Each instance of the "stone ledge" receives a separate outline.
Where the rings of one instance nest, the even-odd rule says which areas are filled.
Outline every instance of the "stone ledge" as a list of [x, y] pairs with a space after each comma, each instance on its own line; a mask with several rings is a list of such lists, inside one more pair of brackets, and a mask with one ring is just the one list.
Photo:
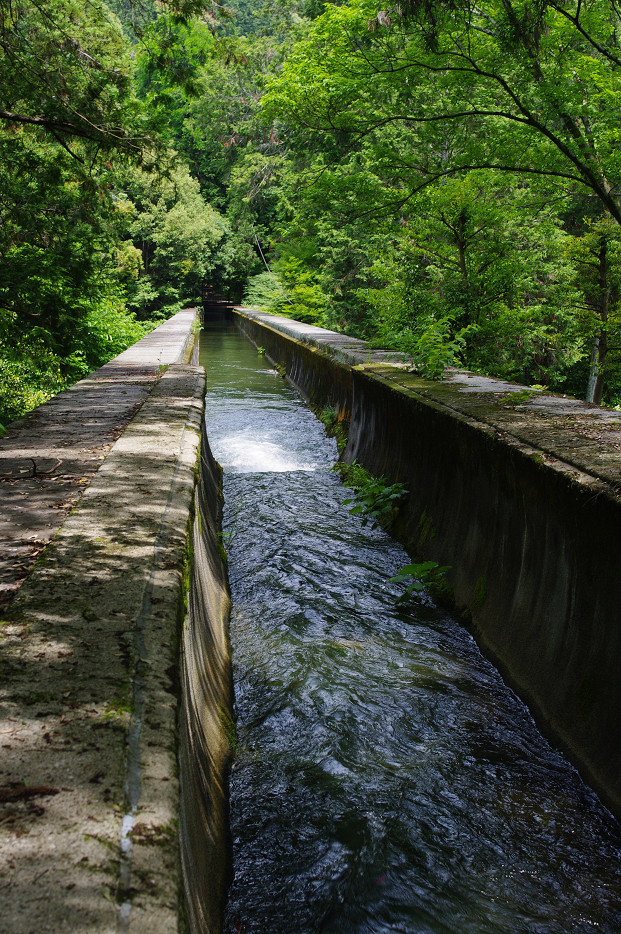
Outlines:
[[538, 390], [530, 390], [522, 385], [449, 367], [442, 382], [427, 380], [405, 369], [404, 355], [397, 352], [372, 348], [364, 341], [309, 324], [238, 306], [235, 310], [239, 317], [319, 351], [348, 367], [358, 369], [428, 403], [436, 403], [528, 445], [540, 452], [609, 484], [611, 493], [621, 492], [621, 412], [589, 404], [573, 398]]
[[[155, 386], [114, 445], [17, 594], [3, 620], [0, 653], [0, 735], [3, 748], [0, 767], [0, 926], [13, 934], [45, 932], [176, 932], [179, 927], [181, 882], [178, 847], [179, 794], [176, 757], [177, 668], [180, 606], [199, 447], [203, 400], [203, 378], [201, 368], [174, 363], [161, 375], [160, 362], [149, 364], [127, 352], [122, 368], [137, 366], [156, 371]], [[185, 336], [177, 329], [175, 357], [187, 353], [189, 316], [184, 314]]]
[[196, 339], [197, 311], [188, 308], [176, 315], [103, 367], [9, 426], [7, 433], [0, 441], [0, 607], [10, 601], [31, 569], [36, 558], [57, 532], [95, 474], [112, 446], [144, 402], [166, 366], [187, 361]]

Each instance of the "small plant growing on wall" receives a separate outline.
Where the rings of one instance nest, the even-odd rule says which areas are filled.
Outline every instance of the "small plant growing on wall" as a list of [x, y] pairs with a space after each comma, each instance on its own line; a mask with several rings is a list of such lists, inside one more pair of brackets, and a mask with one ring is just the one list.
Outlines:
[[385, 477], [374, 477], [357, 464], [353, 464], [350, 475], [344, 477], [344, 482], [353, 487], [355, 492], [353, 497], [344, 501], [344, 504], [350, 506], [349, 512], [353, 515], [362, 515], [362, 525], [370, 524], [373, 529], [380, 526], [386, 530], [391, 528], [397, 515], [399, 506], [407, 494], [407, 488], [401, 483], [389, 484]]
[[525, 387], [524, 389], [514, 392], [507, 393], [499, 397], [499, 401], [504, 407], [515, 408], [520, 405], [527, 403], [536, 393], [536, 391]]
[[399, 570], [390, 580], [390, 582], [408, 582], [402, 595], [398, 598], [398, 602], [404, 602], [414, 595], [428, 588], [433, 588], [444, 582], [444, 577], [450, 566], [441, 566], [432, 561], [408, 564]]
[[325, 406], [318, 410], [317, 414], [318, 416], [325, 426], [327, 431], [329, 432], [333, 431], [338, 422], [338, 410], [330, 406]]
[[328, 436], [336, 438], [338, 452], [341, 454], [347, 442], [347, 425], [344, 412], [330, 406], [326, 406], [321, 408], [316, 407], [312, 408], [314, 413], [324, 425]]

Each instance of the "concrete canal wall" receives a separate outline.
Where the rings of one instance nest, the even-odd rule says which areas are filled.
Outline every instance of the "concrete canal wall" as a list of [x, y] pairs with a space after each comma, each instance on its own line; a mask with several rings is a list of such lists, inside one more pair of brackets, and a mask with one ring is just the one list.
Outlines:
[[522, 387], [452, 369], [441, 383], [426, 381], [403, 368], [401, 360], [367, 348], [364, 343], [315, 327], [241, 308], [233, 312], [240, 329], [286, 370], [288, 376], [314, 404], [338, 407], [349, 421], [348, 442], [343, 457], [349, 464], [355, 460], [375, 474], [405, 483], [410, 491], [398, 531], [416, 555], [451, 566], [448, 576], [458, 610], [471, 625], [480, 643], [529, 704], [544, 728], [563, 745], [585, 776], [619, 816], [621, 812], [621, 572], [621, 414], [559, 396], [541, 393], [524, 394]]
[[[196, 364], [196, 313], [188, 309], [77, 385], [13, 425], [0, 443], [0, 600], [2, 604], [0, 652], [0, 933], [81, 932], [147, 934], [186, 931], [218, 934], [228, 868], [225, 786], [233, 738], [226, 568], [219, 539], [220, 477], [203, 431], [203, 372]], [[520, 395], [520, 387], [453, 370], [442, 383], [426, 382], [402, 368], [400, 359], [333, 332], [239, 308], [235, 314], [240, 328], [278, 364], [313, 403], [338, 408], [350, 427], [345, 457], [410, 488], [399, 532], [420, 555], [448, 564], [457, 606], [472, 624], [480, 641], [614, 809], [621, 814], [620, 634], [621, 418], [617, 413], [547, 394]]]
[[230, 857], [229, 850], [227, 773], [234, 743], [232, 712], [233, 695], [228, 627], [230, 603], [223, 548], [219, 535], [221, 515], [221, 472], [211, 453], [203, 424], [199, 463], [200, 481], [196, 486], [194, 517], [191, 543], [189, 593], [183, 633], [180, 675], [182, 686], [182, 713], [180, 727], [179, 757], [182, 795], [181, 806], [180, 840], [185, 886], [185, 909], [189, 931], [203, 934], [215, 934], [220, 931], [224, 896], [229, 880]]
[[[38, 932], [130, 932], [136, 934], [218, 930], [226, 868], [223, 787], [228, 751], [226, 728], [230, 697], [226, 632], [228, 605], [225, 571], [214, 539], [219, 507], [218, 476], [202, 434], [204, 378], [197, 361], [197, 313], [190, 309], [178, 315], [97, 372], [10, 427], [0, 444], [0, 506], [5, 525], [0, 570], [4, 587], [0, 648], [0, 931], [15, 934]], [[191, 587], [191, 554], [204, 579]]]

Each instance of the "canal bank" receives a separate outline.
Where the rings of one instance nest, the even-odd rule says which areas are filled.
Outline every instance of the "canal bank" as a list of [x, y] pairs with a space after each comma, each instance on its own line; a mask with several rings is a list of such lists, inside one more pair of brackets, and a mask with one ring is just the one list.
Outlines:
[[[225, 778], [236, 736], [230, 717], [227, 581], [219, 533], [220, 475], [203, 434], [203, 371], [188, 359], [195, 338], [194, 313], [185, 312], [114, 362], [14, 427], [0, 445], [3, 493], [25, 529], [45, 528], [49, 543], [2, 617], [2, 754], [0, 790], [0, 931], [15, 934], [37, 931], [218, 931], [228, 865]], [[307, 544], [307, 474], [325, 472], [336, 498], [342, 491], [328, 468], [334, 453], [318, 455], [320, 427], [309, 423], [290, 459], [278, 467], [279, 452], [240, 433], [232, 461], [252, 470], [256, 451], [266, 456], [259, 473], [294, 472], [300, 488], [279, 495], [277, 511], [270, 483], [239, 511], [239, 522], [248, 515], [246, 573], [252, 603], [255, 579], [273, 573], [260, 545], [266, 519], [273, 522], [272, 556], [291, 593], [271, 595], [265, 606], [285, 608], [285, 616], [264, 640], [262, 607], [247, 618], [249, 682], [273, 703], [262, 742], [269, 751], [278, 732], [304, 767], [264, 768], [260, 742], [250, 766], [272, 784], [259, 804], [261, 822], [293, 808], [287, 847], [276, 833], [274, 852], [295, 871], [294, 854], [313, 863], [279, 888], [283, 912], [265, 930], [283, 921], [293, 892], [300, 908], [325, 906], [327, 930], [344, 930], [339, 905], [348, 907], [348, 927], [355, 931], [363, 901], [399, 907], [412, 892], [422, 895], [413, 909], [424, 918], [443, 905], [437, 928], [484, 931], [534, 930], [502, 919], [536, 911], [545, 931], [576, 931], [585, 905], [600, 930], [619, 930], [618, 829], [574, 775], [525, 723], [526, 734], [510, 732], [510, 770], [497, 754], [499, 712], [513, 724], [514, 698], [494, 693], [501, 680], [490, 668], [470, 686], [464, 675], [475, 655], [451, 632], [448, 657], [446, 622], [426, 616], [413, 636], [378, 612], [387, 579], [402, 559], [395, 554], [354, 601], [352, 624], [360, 617], [358, 600], [371, 602], [365, 630], [353, 639], [339, 601], [351, 602], [351, 580], [361, 577], [348, 552], [356, 531], [342, 531], [334, 501], [334, 534], [342, 538], [320, 612], [310, 608], [320, 582], [318, 567], [335, 547], [320, 543], [308, 560], [299, 558]], [[481, 561], [486, 534], [488, 563], [514, 561], [512, 535], [519, 535], [515, 490], [527, 491], [525, 461], [539, 472], [551, 466], [551, 438], [566, 439], [566, 457], [550, 475], [575, 479], [608, 514], [602, 492], [611, 487], [615, 459], [602, 447], [600, 474], [576, 466], [596, 430], [614, 447], [616, 414], [546, 397], [541, 423], [527, 412], [541, 399], [510, 398], [520, 388], [454, 373], [457, 403], [439, 395], [449, 387], [420, 381], [358, 342], [291, 322], [244, 315], [243, 326], [284, 366], [316, 404], [335, 406], [351, 422], [347, 457], [400, 480], [409, 469], [413, 504], [403, 533], [440, 560], [455, 518], [462, 522], [461, 551]], [[550, 581], [556, 555], [576, 546], [552, 529], [546, 579], [538, 585], [528, 561], [544, 559], [527, 536], [521, 538], [524, 600]], [[228, 919], [261, 929], [263, 904], [270, 906], [259, 862], [257, 911], [248, 919], [241, 872]], [[493, 569], [466, 580], [476, 625], [495, 598]], [[289, 718], [281, 687], [291, 679], [322, 713], [316, 731], [304, 712]], [[377, 686], [400, 698], [387, 718], [382, 702], [367, 724], [369, 694], [357, 685], [377, 662]], [[383, 771], [372, 799], [349, 758], [349, 745]], [[349, 729], [351, 700], [364, 714], [346, 749], [330, 750], [329, 731]], [[316, 803], [329, 803], [325, 823], [303, 794], [306, 775], [325, 781]], [[269, 692], [261, 669], [289, 639], [294, 636]], [[488, 505], [497, 524], [517, 513], [500, 553], [484, 510]], [[454, 791], [456, 777], [467, 773], [481, 796], [473, 802]], [[327, 669], [338, 673], [338, 691], [324, 690], [314, 676]], [[286, 556], [280, 548], [284, 527], [302, 520]], [[526, 888], [507, 888], [519, 859]], [[302, 797], [286, 792], [291, 775], [302, 777]], [[397, 726], [408, 734], [390, 751], [388, 734]], [[385, 873], [393, 839], [405, 847]], [[539, 867], [531, 854], [534, 833], [544, 849]], [[463, 921], [455, 906], [473, 903], [477, 913]], [[105, 429], [99, 446], [88, 433], [94, 420]], [[292, 430], [308, 411], [298, 400], [294, 407]], [[582, 689], [584, 710], [593, 715], [592, 690]], [[310, 837], [295, 822], [302, 813], [312, 820]], [[550, 783], [541, 781], [543, 757], [550, 755]], [[562, 912], [545, 893], [563, 890]], [[419, 717], [427, 707], [436, 718], [427, 729]], [[469, 540], [465, 516], [482, 527]], [[278, 404], [268, 406], [264, 426], [271, 427]], [[268, 841], [259, 821], [254, 827], [260, 847]], [[249, 402], [244, 388], [233, 393], [242, 408]], [[237, 535], [235, 521], [224, 534], [228, 546]], [[450, 889], [458, 901], [440, 900], [437, 893]], [[554, 514], [540, 492], [537, 509]], [[496, 896], [501, 882], [507, 898], [499, 909]], [[424, 852], [410, 846], [411, 839], [432, 845]], [[325, 505], [323, 488], [308, 498]], [[215, 405], [229, 432], [226, 407]], [[522, 765], [524, 744], [534, 765]], [[465, 489], [450, 487], [452, 472]], [[370, 553], [363, 574], [376, 565]]]
[[479, 650], [468, 629], [424, 594], [404, 604], [398, 601], [404, 585], [390, 579], [409, 559], [397, 541], [349, 512], [347, 491], [333, 470], [337, 447], [296, 391], [234, 327], [205, 327], [200, 344], [206, 375], [205, 419], [212, 449], [223, 469], [224, 525], [232, 600], [231, 633], [236, 709], [235, 759], [229, 782], [234, 874], [224, 920], [224, 934], [264, 934], [285, 929], [300, 934], [535, 934], [618, 934], [621, 924], [621, 828], [565, 757], [544, 739], [524, 705]]
[[621, 589], [618, 545], [621, 535], [621, 415], [617, 412], [453, 369], [441, 383], [427, 381], [404, 369], [400, 357], [369, 349], [364, 342], [290, 320], [240, 308], [232, 312], [241, 331], [269, 354], [314, 405], [336, 407], [350, 427], [344, 461], [356, 461], [375, 474], [406, 484], [410, 492], [398, 532], [419, 556], [450, 566], [448, 577], [458, 609], [472, 625], [480, 643], [524, 698], [548, 733], [556, 738], [617, 814], [621, 814], [621, 683], [617, 675], [621, 652], [621, 628], [618, 624]]
[[[0, 871], [0, 931], [10, 934], [37, 932], [178, 932], [185, 916], [178, 825], [184, 827], [183, 852], [187, 891], [196, 891], [195, 874], [203, 872], [196, 894], [187, 900], [188, 914], [220, 915], [224, 868], [205, 881], [205, 847], [222, 847], [226, 745], [211, 721], [203, 731], [206, 710], [225, 710], [230, 698], [224, 632], [228, 607], [223, 564], [212, 556], [199, 601], [190, 591], [192, 552], [200, 554], [196, 526], [215, 531], [219, 503], [216, 473], [202, 435], [204, 377], [197, 361], [197, 312], [187, 309], [101, 369], [12, 426], [0, 444], [1, 494], [12, 524], [7, 527], [5, 563], [7, 589], [15, 595], [3, 612], [1, 652]], [[214, 792], [199, 806], [196, 792], [207, 772]], [[218, 640], [222, 650], [217, 665], [208, 657], [207, 626], [211, 643]], [[36, 563], [9, 574], [16, 557], [30, 562], [40, 550]], [[181, 756], [181, 789], [177, 754], [180, 737], [187, 754]]]

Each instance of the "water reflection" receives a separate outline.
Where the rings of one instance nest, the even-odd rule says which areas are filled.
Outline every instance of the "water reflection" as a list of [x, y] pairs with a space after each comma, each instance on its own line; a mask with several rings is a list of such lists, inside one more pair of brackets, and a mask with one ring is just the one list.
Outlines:
[[225, 922], [225, 932], [356, 934], [387, 932], [473, 934], [561, 934], [621, 931], [620, 828], [567, 762], [542, 739], [525, 708], [480, 654], [467, 631], [428, 602], [403, 610], [395, 602], [400, 587], [387, 581], [408, 559], [399, 546], [379, 531], [368, 530], [341, 505], [347, 495], [329, 468], [335, 457], [334, 445], [294, 391], [268, 371], [251, 346], [233, 334], [221, 334], [205, 349], [208, 382], [207, 413], [210, 441], [216, 457], [224, 462], [233, 600], [232, 633], [239, 743], [230, 789], [235, 871]]

